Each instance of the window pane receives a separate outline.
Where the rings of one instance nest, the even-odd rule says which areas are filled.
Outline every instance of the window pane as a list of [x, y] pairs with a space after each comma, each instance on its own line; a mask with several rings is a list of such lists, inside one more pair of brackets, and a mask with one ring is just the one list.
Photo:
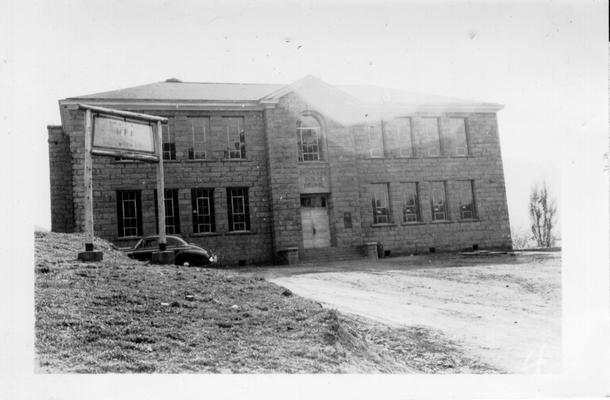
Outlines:
[[452, 155], [460, 156], [464, 156], [468, 155], [468, 149], [466, 132], [465, 119], [463, 118], [450, 118], [448, 122], [448, 139]]
[[317, 161], [321, 159], [320, 152], [321, 148], [320, 144], [321, 138], [321, 133], [320, 126], [316, 119], [310, 116], [303, 116], [297, 122], [297, 138], [299, 161]]
[[214, 193], [213, 189], [202, 188], [198, 189], [192, 189], [191, 192], [193, 208], [193, 233], [206, 233], [215, 232], [214, 202], [213, 204]]
[[370, 157], [384, 157], [383, 135], [382, 131], [381, 124], [376, 124], [368, 127], [369, 147], [369, 153]]
[[162, 154], [164, 160], [176, 160], [175, 139], [172, 129], [169, 124], [173, 122], [171, 119], [167, 124], [162, 125]]
[[227, 117], [223, 118], [225, 126], [227, 138], [227, 143], [226, 158], [235, 159], [245, 159], [246, 157], [245, 137], [244, 124], [244, 119], [240, 117]]
[[207, 155], [206, 153], [207, 149], [207, 140], [210, 130], [210, 122], [209, 118], [206, 117], [202, 118], [189, 118], [190, 136], [189, 159], [205, 159]]
[[412, 144], [411, 125], [411, 118], [399, 118], [388, 121], [385, 125], [385, 131], [386, 135], [389, 135], [394, 138], [393, 140], [396, 144], [398, 148], [398, 152], [401, 157], [413, 157], [414, 153]]
[[440, 156], [440, 138], [439, 133], [438, 118], [422, 118], [421, 123], [421, 143], [424, 156]]
[[415, 222], [420, 220], [419, 208], [419, 204], [418, 185], [415, 181], [411, 183], [404, 183], [404, 192], [403, 215], [403, 222]]
[[[166, 189], [164, 193], [165, 217], [165, 230], [166, 234], [176, 234], [180, 233], [179, 214], [178, 189]], [[157, 190], [154, 194], [155, 222], [155, 229], [158, 234], [159, 219], [158, 212], [158, 203]]]
[[139, 236], [141, 228], [140, 196], [138, 191], [117, 191], [117, 207], [118, 233], [118, 237]]
[[473, 188], [472, 181], [457, 181], [456, 184], [457, 192], [456, 196], [457, 198], [460, 216], [460, 219], [473, 219], [477, 218], [475, 205], [474, 201]]
[[227, 203], [228, 207], [229, 229], [231, 231], [241, 231], [250, 229], [248, 196], [248, 188], [227, 188]]
[[388, 184], [373, 184], [372, 187], [372, 199], [373, 219], [373, 223], [375, 224], [390, 223], [390, 212], [388, 200]]
[[431, 201], [432, 219], [433, 221], [438, 220], [447, 220], [446, 206], [445, 191], [445, 186], [444, 182], [430, 182], [431, 195], [430, 200]]

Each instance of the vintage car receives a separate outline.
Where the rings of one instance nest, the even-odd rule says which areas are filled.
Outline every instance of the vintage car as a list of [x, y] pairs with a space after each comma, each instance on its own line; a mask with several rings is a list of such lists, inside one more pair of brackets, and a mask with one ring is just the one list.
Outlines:
[[[166, 250], [175, 252], [175, 264], [180, 265], [193, 266], [216, 265], [218, 260], [217, 256], [210, 251], [199, 246], [192, 244], [177, 236], [166, 235]], [[122, 249], [128, 257], [143, 261], [150, 260], [153, 252], [159, 251], [159, 239], [158, 235], [154, 235], [145, 237], [139, 240], [133, 248]]]

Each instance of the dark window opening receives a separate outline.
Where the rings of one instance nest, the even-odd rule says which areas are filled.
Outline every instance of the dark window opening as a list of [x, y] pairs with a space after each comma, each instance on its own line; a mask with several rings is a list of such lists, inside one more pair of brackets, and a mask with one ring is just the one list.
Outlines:
[[142, 235], [142, 222], [141, 199], [141, 190], [121, 190], [116, 192], [117, 194], [117, 205], [118, 237], [133, 237]]
[[[180, 234], [179, 202], [178, 199], [178, 189], [166, 189], [164, 193], [165, 201], [165, 228], [166, 234]], [[157, 193], [155, 189], [154, 195], [155, 217], [155, 230], [157, 234], [159, 233], [158, 226], [158, 204]]]
[[250, 219], [249, 204], [248, 187], [231, 187], [226, 189], [227, 191], [227, 207], [228, 215], [229, 231], [235, 232], [238, 231], [250, 231]]
[[191, 190], [192, 209], [193, 225], [193, 233], [211, 233], [216, 231], [215, 226], [214, 194], [214, 189], [208, 188], [195, 188]]

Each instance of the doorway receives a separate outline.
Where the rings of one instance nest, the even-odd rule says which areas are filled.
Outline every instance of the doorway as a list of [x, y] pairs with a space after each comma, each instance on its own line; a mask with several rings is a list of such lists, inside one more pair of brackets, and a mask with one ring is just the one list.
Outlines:
[[301, 216], [302, 224], [303, 246], [305, 249], [314, 248], [322, 248], [330, 246], [330, 231], [328, 207], [328, 196], [323, 194], [301, 195]]

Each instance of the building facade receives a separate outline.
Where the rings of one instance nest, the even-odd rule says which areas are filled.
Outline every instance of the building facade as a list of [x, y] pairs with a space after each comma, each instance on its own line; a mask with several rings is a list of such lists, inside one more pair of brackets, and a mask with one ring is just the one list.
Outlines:
[[[214, 250], [225, 263], [286, 262], [315, 253], [362, 249], [367, 243], [380, 242], [394, 254], [467, 249], [511, 248], [511, 241], [496, 113], [502, 108], [497, 104], [412, 94], [365, 86], [335, 87], [311, 76], [288, 85], [185, 83], [173, 79], [144, 86], [59, 100], [62, 126], [48, 126], [51, 184], [52, 231], [83, 231], [84, 112], [76, 105], [82, 103], [167, 117], [170, 121], [162, 130], [165, 173], [166, 231]], [[156, 233], [156, 167], [150, 163], [93, 156], [94, 234], [123, 246], [133, 244], [139, 237]]]

